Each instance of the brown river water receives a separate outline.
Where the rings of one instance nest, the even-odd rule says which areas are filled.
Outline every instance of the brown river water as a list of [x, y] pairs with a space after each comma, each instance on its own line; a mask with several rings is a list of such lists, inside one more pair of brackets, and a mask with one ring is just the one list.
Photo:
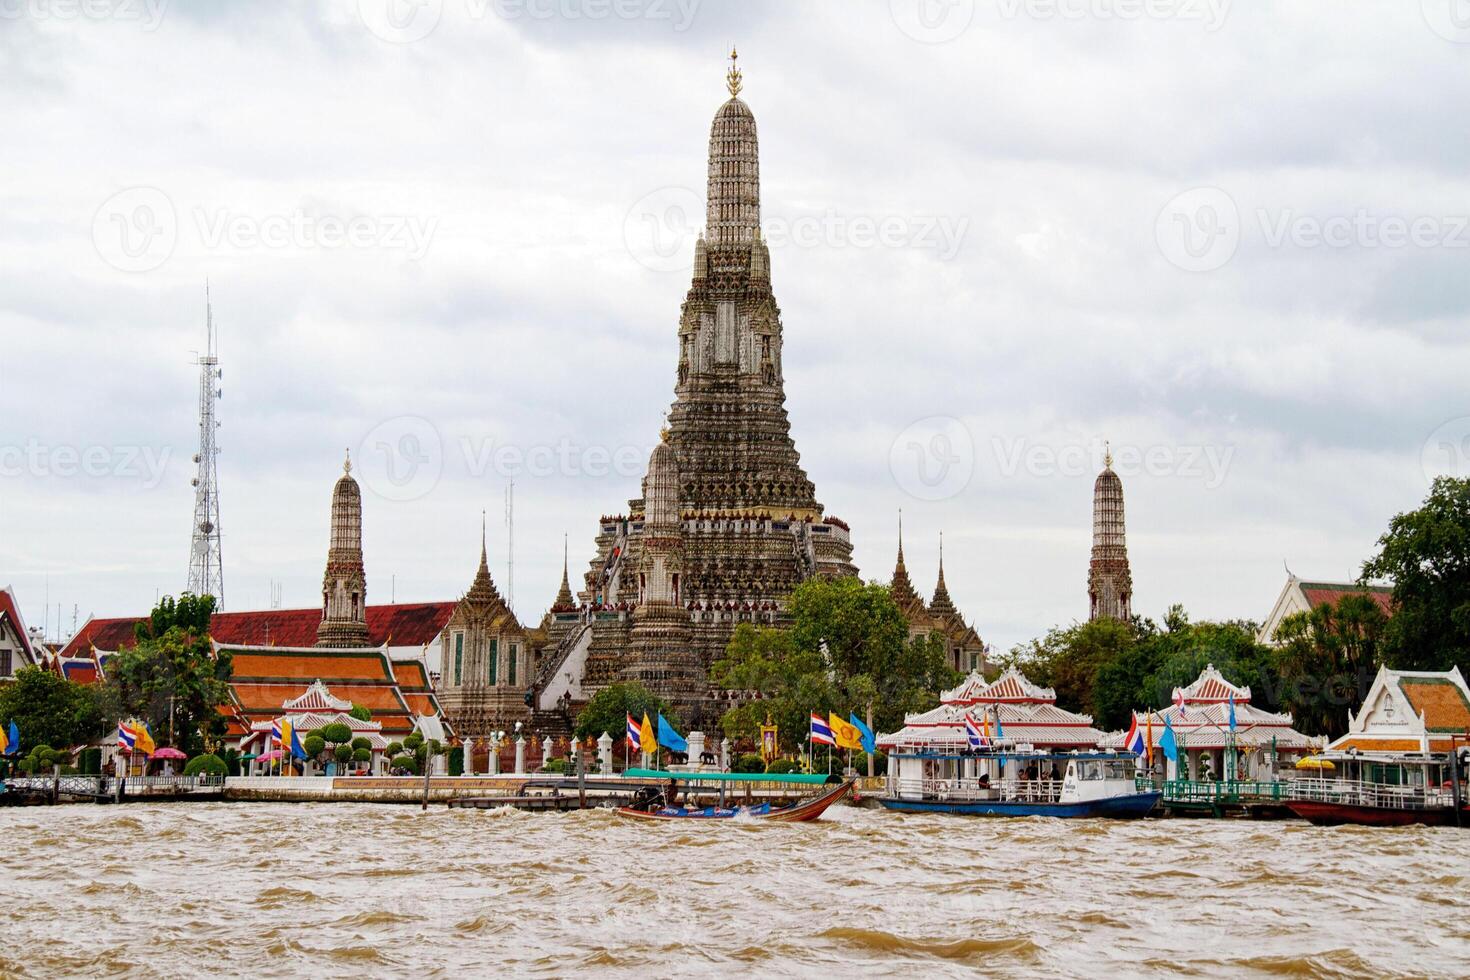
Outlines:
[[1027, 976], [1442, 976], [1470, 974], [1470, 829], [1316, 829], [1302, 823], [1158, 820], [1125, 823], [903, 815], [840, 806], [814, 824], [649, 824], [602, 811], [550, 814], [357, 804], [249, 804], [207, 803], [1, 809], [0, 976], [431, 976], [604, 974], [618, 976], [794, 975]]

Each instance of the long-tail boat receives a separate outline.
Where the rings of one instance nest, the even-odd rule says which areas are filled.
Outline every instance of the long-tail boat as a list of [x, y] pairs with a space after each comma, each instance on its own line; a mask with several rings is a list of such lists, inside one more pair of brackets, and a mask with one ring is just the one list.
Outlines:
[[[739, 773], [630, 769], [624, 775], [634, 778], [667, 780], [666, 786], [647, 786], [630, 806], [619, 808], [618, 814], [639, 819], [670, 820], [751, 819], [778, 822], [805, 822], [819, 819], [827, 809], [852, 791], [854, 782], [825, 774], [785, 773]], [[801, 785], [814, 786], [813, 795], [782, 804], [755, 800], [756, 792]]]

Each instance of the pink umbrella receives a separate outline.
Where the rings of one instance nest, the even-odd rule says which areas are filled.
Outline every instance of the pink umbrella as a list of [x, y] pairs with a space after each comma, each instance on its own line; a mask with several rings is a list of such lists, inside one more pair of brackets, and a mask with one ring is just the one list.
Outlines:
[[158, 759], [182, 760], [187, 758], [183, 752], [175, 748], [169, 747], [164, 747], [155, 751], [153, 758]]
[[258, 761], [269, 762], [274, 762], [280, 760], [283, 756], [282, 752], [278, 749], [277, 749], [258, 757]]

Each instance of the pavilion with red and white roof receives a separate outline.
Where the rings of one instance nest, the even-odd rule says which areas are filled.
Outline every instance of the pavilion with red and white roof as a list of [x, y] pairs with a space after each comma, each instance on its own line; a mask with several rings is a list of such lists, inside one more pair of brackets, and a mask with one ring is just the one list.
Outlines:
[[[1167, 728], [1173, 728], [1176, 743], [1187, 761], [1187, 779], [1199, 779], [1206, 771], [1218, 780], [1226, 775], [1225, 754], [1233, 745], [1240, 763], [1236, 779], [1274, 779], [1273, 760], [1287, 766], [1319, 749], [1323, 742], [1292, 729], [1292, 715], [1269, 712], [1252, 706], [1250, 688], [1229, 682], [1213, 664], [1207, 664], [1196, 680], [1184, 688], [1174, 688], [1171, 705], [1160, 711], [1134, 711], [1133, 719], [1153, 748], [1154, 767], [1164, 767], [1165, 759], [1160, 744]], [[1122, 748], [1128, 733], [1119, 732], [1108, 735], [1101, 744], [1107, 748]], [[1185, 778], [1185, 772], [1173, 773], [1174, 764], [1169, 764], [1169, 778]], [[1236, 722], [1233, 734], [1230, 725], [1232, 704]]]
[[981, 724], [988, 720], [992, 736], [1000, 735], [1002, 744], [1029, 745], [1041, 750], [1095, 749], [1106, 734], [1094, 727], [1092, 717], [1058, 708], [1054, 689], [1038, 687], [1014, 667], [991, 683], [978, 671], [970, 673], [958, 687], [942, 693], [940, 705], [925, 712], [906, 715], [903, 729], [877, 737], [878, 746], [886, 751], [915, 752], [929, 751], [954, 752], [969, 746], [964, 717], [970, 713]]

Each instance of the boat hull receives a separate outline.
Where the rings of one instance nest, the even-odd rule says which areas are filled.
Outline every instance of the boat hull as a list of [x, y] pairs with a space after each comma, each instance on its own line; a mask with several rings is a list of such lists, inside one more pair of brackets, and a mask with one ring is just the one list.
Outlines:
[[905, 812], [932, 812], [974, 816], [1015, 817], [1042, 816], [1065, 818], [1099, 818], [1132, 819], [1145, 817], [1156, 807], [1162, 795], [1158, 792], [1148, 792], [1075, 803], [1055, 803], [1012, 801], [948, 801], [884, 798], [879, 801], [887, 809]]
[[713, 822], [741, 817], [766, 822], [806, 822], [819, 819], [827, 809], [852, 791], [854, 783], [847, 781], [821, 796], [789, 806], [756, 811], [735, 809], [711, 813], [705, 811], [681, 812], [647, 811], [624, 807], [616, 811], [621, 815], [634, 818], [652, 820]]
[[[1375, 826], [1453, 826], [1456, 822], [1455, 813], [1452, 807], [1420, 808], [1406, 808], [1376, 807], [1318, 801], [1300, 800], [1286, 803], [1292, 811], [1315, 825], [1324, 826], [1354, 825]], [[1463, 825], [1470, 828], [1470, 808], [1462, 814]]]

